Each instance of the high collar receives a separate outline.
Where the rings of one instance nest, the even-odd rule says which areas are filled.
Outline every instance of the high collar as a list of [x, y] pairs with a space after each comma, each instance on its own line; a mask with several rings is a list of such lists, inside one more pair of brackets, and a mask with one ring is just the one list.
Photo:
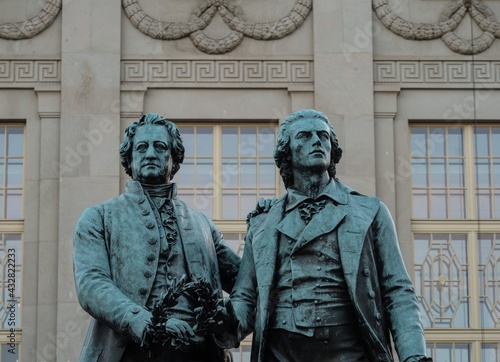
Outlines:
[[[137, 195], [144, 195], [146, 191], [146, 188], [151, 187], [151, 185], [149, 185], [145, 187], [139, 182], [134, 180], [128, 180], [126, 184], [126, 192], [128, 192]], [[171, 199], [175, 198], [177, 194], [177, 187], [175, 183], [170, 183], [171, 187], [169, 188], [167, 193], [164, 197]]]
[[310, 200], [315, 201], [323, 198], [327, 198], [333, 201], [337, 204], [347, 204], [347, 200], [344, 189], [343, 191], [334, 179], [330, 179], [329, 183], [325, 186], [319, 195], [315, 199], [290, 186], [287, 191], [288, 194], [287, 199], [286, 212], [288, 212], [296, 207], [306, 200]]

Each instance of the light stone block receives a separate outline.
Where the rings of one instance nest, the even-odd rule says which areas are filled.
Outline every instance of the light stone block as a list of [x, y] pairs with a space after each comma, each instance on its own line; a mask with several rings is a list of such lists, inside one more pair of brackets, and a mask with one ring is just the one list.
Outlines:
[[40, 120], [40, 136], [39, 134], [40, 142], [40, 178], [45, 179], [58, 179], [60, 175], [59, 175], [58, 167], [54, 166], [59, 162], [60, 152], [60, 119], [52, 118], [47, 119]]
[[38, 284], [44, 287], [42, 288], [38, 288], [38, 299], [37, 297], [38, 304], [56, 305], [57, 301], [58, 266], [58, 246], [56, 240], [52, 241], [39, 242], [38, 275]]
[[39, 206], [40, 208], [39, 200], [40, 184], [38, 180], [33, 181], [25, 180], [24, 185], [24, 202], [23, 209], [25, 224], [24, 236], [23, 238], [25, 243], [34, 242], [38, 242], [39, 234]]
[[[26, 321], [25, 308], [28, 306], [36, 306], [38, 303], [39, 273], [38, 262], [39, 244], [36, 242], [31, 242], [29, 243], [25, 241], [23, 247], [22, 272], [22, 319], [24, 326], [29, 321], [29, 317]], [[34, 321], [30, 322], [34, 324]]]
[[83, 311], [76, 301], [75, 303], [58, 303], [57, 326], [59, 346], [60, 346], [57, 350], [57, 361], [78, 361], [78, 357], [80, 353], [89, 323], [91, 318], [87, 313]]

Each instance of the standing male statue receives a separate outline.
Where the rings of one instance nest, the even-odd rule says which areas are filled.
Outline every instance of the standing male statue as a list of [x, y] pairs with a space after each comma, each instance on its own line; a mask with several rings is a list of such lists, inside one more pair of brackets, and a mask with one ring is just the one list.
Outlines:
[[413, 287], [402, 260], [392, 219], [386, 207], [379, 199], [362, 195], [342, 184], [334, 177], [342, 152], [332, 126], [325, 115], [315, 110], [302, 110], [289, 115], [280, 126], [274, 157], [288, 192], [275, 203], [268, 213], [253, 216], [250, 220], [242, 262], [231, 300], [239, 327], [239, 340], [253, 330], [252, 362], [392, 362], [391, 334], [401, 362], [427, 361], [423, 329]]
[[[77, 223], [74, 238], [74, 270], [77, 293], [81, 307], [93, 317], [80, 358], [81, 362], [158, 362], [162, 361], [217, 362], [224, 361], [224, 351], [216, 346], [204, 320], [211, 312], [199, 304], [211, 298], [213, 302], [221, 297], [221, 289], [230, 292], [235, 282], [240, 258], [224, 244], [221, 233], [211, 221], [176, 198], [176, 185], [170, 182], [184, 159], [184, 148], [177, 126], [156, 114], [148, 113], [127, 128], [120, 149], [121, 160], [126, 172], [133, 178], [127, 182], [125, 193], [85, 210]], [[183, 284], [183, 276], [189, 276]], [[187, 285], [199, 286], [190, 289]]]

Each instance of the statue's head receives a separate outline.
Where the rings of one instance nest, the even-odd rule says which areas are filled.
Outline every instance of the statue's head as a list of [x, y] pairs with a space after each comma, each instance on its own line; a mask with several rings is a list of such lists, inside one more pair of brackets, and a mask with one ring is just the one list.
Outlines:
[[[336, 165], [340, 160], [342, 156], [342, 150], [339, 144], [332, 125], [324, 114], [311, 108], [294, 112], [287, 116], [281, 124], [279, 128], [277, 143], [274, 153], [275, 162], [280, 171], [286, 189], [294, 183], [293, 176], [293, 167], [310, 167], [311, 169], [325, 167], [330, 177], [335, 179], [336, 171]], [[320, 150], [322, 141], [318, 138], [318, 152], [314, 155], [315, 149], [308, 150], [303, 158], [304, 164], [299, 159], [302, 146], [299, 145], [292, 150], [291, 145], [291, 137], [299, 132], [301, 134], [305, 132], [314, 130], [316, 134], [321, 134], [323, 128], [328, 134], [329, 144], [324, 145], [323, 149], [329, 151], [330, 155], [322, 155]], [[322, 160], [326, 160], [327, 164], [322, 166], [321, 164]], [[308, 147], [314, 147], [309, 144]]]
[[137, 181], [147, 184], [164, 184], [169, 182], [175, 175], [184, 159], [184, 153], [185, 151], [179, 131], [176, 125], [172, 122], [155, 113], [148, 113], [141, 116], [141, 118], [127, 127], [124, 134], [124, 139], [120, 146], [120, 154], [121, 162], [127, 174]]

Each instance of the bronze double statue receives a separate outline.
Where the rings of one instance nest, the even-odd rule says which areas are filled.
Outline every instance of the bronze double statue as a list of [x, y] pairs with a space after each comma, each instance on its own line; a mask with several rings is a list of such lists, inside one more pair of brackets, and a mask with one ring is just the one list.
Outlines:
[[[343, 184], [336, 178], [336, 165], [343, 155], [333, 128], [326, 115], [314, 110], [301, 110], [291, 114], [281, 123], [274, 157], [287, 191], [280, 199], [264, 202], [250, 214], [242, 262], [224, 243], [221, 234], [211, 221], [176, 198], [175, 184], [170, 182], [183, 160], [184, 150], [177, 126], [157, 114], [146, 114], [127, 128], [120, 152], [123, 166], [132, 179], [122, 195], [85, 210], [76, 226], [74, 244], [75, 281], [80, 304], [93, 318], [79, 361], [170, 362], [219, 362], [232, 360], [226, 349], [238, 346], [241, 340], [253, 332], [251, 362], [394, 362], [393, 345], [400, 362], [427, 362], [424, 334], [415, 293], [402, 259], [393, 222], [386, 206], [377, 198], [362, 195]], [[222, 300], [222, 289], [230, 293], [230, 298]]]

